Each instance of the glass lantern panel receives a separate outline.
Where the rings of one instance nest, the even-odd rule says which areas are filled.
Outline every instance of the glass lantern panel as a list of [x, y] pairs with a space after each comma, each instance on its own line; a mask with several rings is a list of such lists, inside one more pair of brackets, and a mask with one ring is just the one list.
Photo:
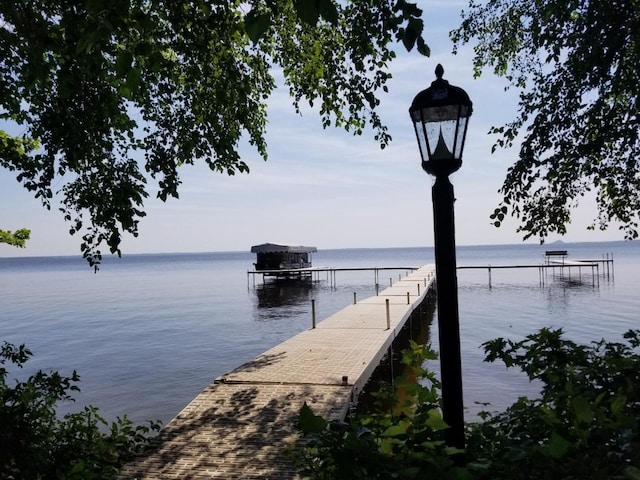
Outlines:
[[453, 153], [454, 143], [456, 132], [456, 120], [449, 120], [445, 121], [433, 122], [426, 123], [425, 127], [427, 135], [427, 139], [432, 156], [431, 160], [441, 160], [454, 158]]
[[419, 147], [422, 160], [427, 162], [428, 158], [428, 152], [425, 134], [422, 122], [419, 117], [416, 122], [414, 119], [414, 126]]
[[459, 122], [455, 147], [455, 158], [461, 158], [463, 149], [468, 120], [469, 116], [464, 116], [459, 119]]

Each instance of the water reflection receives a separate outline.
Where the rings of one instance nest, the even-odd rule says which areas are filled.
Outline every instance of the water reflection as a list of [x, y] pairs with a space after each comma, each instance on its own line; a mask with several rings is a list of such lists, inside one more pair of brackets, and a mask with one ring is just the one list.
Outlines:
[[310, 280], [297, 280], [287, 280], [269, 281], [255, 287], [254, 291], [253, 300], [255, 313], [258, 320], [262, 320], [274, 318], [291, 317], [300, 315], [300, 308], [291, 308], [294, 307], [304, 307], [304, 311], [309, 308], [314, 291], [318, 285]]

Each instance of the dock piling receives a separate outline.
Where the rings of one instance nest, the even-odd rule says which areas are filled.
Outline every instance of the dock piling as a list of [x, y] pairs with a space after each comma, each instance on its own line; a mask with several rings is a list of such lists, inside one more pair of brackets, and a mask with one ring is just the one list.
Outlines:
[[385, 299], [386, 308], [386, 312], [387, 330], [391, 329], [390, 328], [390, 309], [389, 298]]

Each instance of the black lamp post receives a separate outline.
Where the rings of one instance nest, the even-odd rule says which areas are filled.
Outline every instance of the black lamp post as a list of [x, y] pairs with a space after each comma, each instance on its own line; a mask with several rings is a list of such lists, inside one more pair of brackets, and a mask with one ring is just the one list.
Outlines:
[[472, 113], [472, 103], [464, 90], [451, 85], [442, 78], [444, 71], [440, 63], [435, 70], [437, 78], [430, 87], [415, 96], [409, 111], [416, 133], [422, 159], [422, 167], [428, 173], [435, 176], [435, 182], [432, 189], [435, 247], [437, 300], [441, 374], [444, 421], [451, 427], [447, 430], [447, 445], [462, 449], [465, 445], [458, 306], [454, 217], [454, 189], [447, 176], [459, 169], [462, 163], [462, 154], [469, 118]]

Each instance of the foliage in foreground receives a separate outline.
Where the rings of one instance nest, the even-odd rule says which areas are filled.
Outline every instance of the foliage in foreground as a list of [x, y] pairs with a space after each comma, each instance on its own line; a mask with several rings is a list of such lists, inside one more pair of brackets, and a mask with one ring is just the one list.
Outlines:
[[379, 395], [379, 411], [358, 417], [345, 429], [325, 428], [321, 421], [305, 408], [301, 415], [301, 427], [307, 435], [302, 446], [292, 454], [301, 472], [313, 479], [421, 479], [425, 478], [482, 479], [640, 479], [640, 331], [627, 331], [624, 343], [601, 341], [580, 345], [564, 338], [562, 330], [543, 329], [519, 342], [499, 338], [484, 344], [487, 362], [501, 360], [509, 368], [519, 368], [531, 379], [541, 383], [540, 397], [535, 399], [521, 398], [503, 412], [481, 412], [481, 421], [467, 424], [466, 467], [456, 466], [455, 455], [460, 453], [445, 447], [443, 431], [447, 428], [440, 415], [439, 385], [433, 374], [421, 368], [423, 360], [434, 353], [426, 347], [413, 344], [402, 361], [408, 366], [407, 371], [422, 380], [418, 383], [405, 376], [396, 383], [404, 401], [384, 390]]
[[[426, 360], [435, 358], [434, 352], [412, 342], [411, 349], [403, 353], [403, 363], [408, 366], [403, 376], [396, 382], [404, 400], [398, 401], [398, 397], [390, 386], [383, 386], [375, 395], [379, 411], [357, 418], [348, 425], [329, 425], [322, 419], [316, 416], [305, 405], [300, 416], [300, 427], [309, 437], [302, 448], [291, 452], [292, 459], [300, 468], [301, 474], [317, 480], [341, 479], [408, 479], [419, 478], [427, 471], [435, 478], [443, 478], [448, 475], [464, 474], [464, 470], [455, 467], [450, 456], [457, 451], [447, 448], [444, 441], [444, 431], [447, 427], [441, 415], [438, 390], [440, 385], [433, 373], [423, 369], [421, 365]], [[429, 385], [423, 386], [414, 380], [421, 377]]]
[[0, 351], [0, 452], [0, 478], [15, 479], [108, 479], [115, 478], [118, 468], [148, 445], [152, 434], [160, 429], [159, 422], [150, 422], [148, 426], [134, 426], [126, 416], [119, 418], [109, 426], [99, 414], [97, 408], [88, 405], [82, 412], [67, 414], [61, 419], [56, 416], [56, 406], [59, 402], [72, 400], [70, 392], [79, 390], [76, 384], [79, 378], [75, 371], [70, 377], [61, 376], [58, 372], [36, 372], [24, 381], [10, 380], [17, 375], [8, 371], [9, 364], [21, 368], [33, 354], [23, 345], [18, 347], [4, 341]]

